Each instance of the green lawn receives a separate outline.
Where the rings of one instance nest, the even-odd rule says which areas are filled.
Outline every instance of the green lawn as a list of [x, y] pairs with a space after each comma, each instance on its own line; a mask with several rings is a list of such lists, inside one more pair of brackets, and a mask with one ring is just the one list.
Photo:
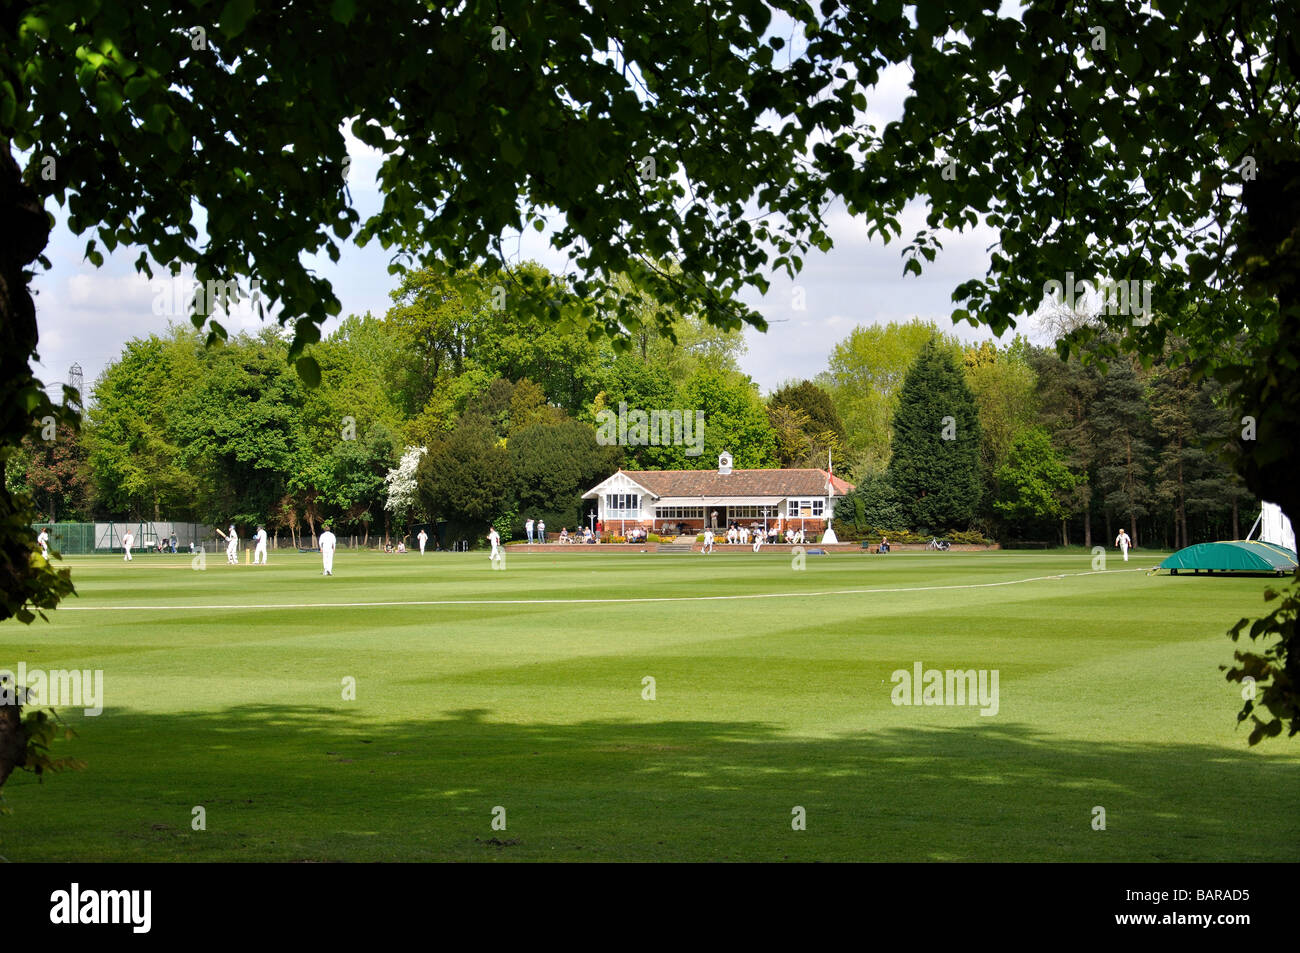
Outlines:
[[[227, 566], [220, 556], [195, 573], [188, 557], [69, 558], [80, 594], [46, 623], [0, 625], [0, 668], [103, 669], [106, 702], [99, 718], [64, 710], [79, 736], [54, 748], [89, 767], [37, 780], [19, 771], [2, 790], [12, 815], [0, 818], [0, 854], [11, 860], [947, 860], [1224, 861], [1300, 859], [1300, 745], [1276, 740], [1252, 750], [1234, 723], [1241, 696], [1219, 670], [1234, 650], [1224, 631], [1241, 616], [1261, 611], [1267, 579], [1147, 576], [1151, 552], [1091, 574], [1091, 555], [1079, 552], [809, 556], [803, 572], [785, 555], [515, 555], [496, 573], [483, 553], [389, 556], [341, 552], [332, 578], [321, 577], [318, 556], [275, 553], [270, 567]], [[998, 671], [1000, 709], [893, 705], [891, 674], [914, 666]], [[191, 830], [193, 807], [206, 809], [206, 831]], [[806, 809], [807, 830], [791, 830], [794, 807]], [[1106, 809], [1106, 831], [1092, 829], [1094, 806]], [[506, 830], [491, 828], [495, 806], [506, 808]], [[642, 699], [644, 676], [655, 678], [655, 700]], [[356, 679], [356, 701], [343, 700], [342, 682]]]

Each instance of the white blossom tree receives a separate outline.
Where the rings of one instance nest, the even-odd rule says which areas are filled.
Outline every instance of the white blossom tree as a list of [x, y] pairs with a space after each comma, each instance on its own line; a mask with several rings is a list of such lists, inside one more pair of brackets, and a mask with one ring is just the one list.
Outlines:
[[416, 473], [421, 457], [427, 453], [427, 447], [406, 447], [397, 467], [389, 470], [385, 478], [387, 493], [385, 508], [393, 513], [394, 518], [399, 525], [403, 523], [406, 517], [417, 505], [417, 488]]

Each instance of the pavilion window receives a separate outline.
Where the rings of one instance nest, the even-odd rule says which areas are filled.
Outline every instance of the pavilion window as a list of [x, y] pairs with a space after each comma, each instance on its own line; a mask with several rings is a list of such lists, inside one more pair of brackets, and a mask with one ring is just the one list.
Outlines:
[[704, 519], [704, 511], [702, 507], [662, 506], [657, 506], [655, 510], [655, 518], [661, 520], [700, 519]]
[[640, 517], [640, 498], [638, 493], [612, 493], [606, 494], [605, 502], [606, 517], [616, 519], [634, 519]]

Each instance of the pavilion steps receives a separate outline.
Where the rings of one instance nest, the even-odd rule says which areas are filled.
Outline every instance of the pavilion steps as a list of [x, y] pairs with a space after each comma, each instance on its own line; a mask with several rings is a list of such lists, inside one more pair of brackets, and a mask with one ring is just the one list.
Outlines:
[[695, 540], [694, 536], [678, 536], [671, 542], [661, 542], [658, 546], [657, 553], [688, 553], [693, 551], [693, 547]]

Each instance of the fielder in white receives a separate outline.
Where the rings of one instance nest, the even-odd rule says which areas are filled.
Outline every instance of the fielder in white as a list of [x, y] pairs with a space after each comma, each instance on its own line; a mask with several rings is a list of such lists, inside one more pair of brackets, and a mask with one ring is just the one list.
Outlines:
[[45, 558], [48, 562], [49, 556], [48, 545], [49, 535], [47, 530], [42, 529], [37, 541], [41, 548], [43, 558]]
[[498, 533], [493, 526], [487, 535], [487, 539], [491, 545], [490, 562], [495, 566], [502, 559], [499, 544], [500, 539]]
[[714, 542], [714, 535], [712, 529], [706, 527], [703, 534], [703, 544], [701, 554], [708, 554], [713, 552]]
[[128, 530], [123, 536], [124, 558], [125, 561], [132, 561], [132, 557], [131, 550], [134, 544], [134, 534]]
[[426, 532], [422, 528], [417, 537], [419, 545], [419, 549], [422, 556], [424, 553], [428, 537]]
[[1124, 561], [1128, 561], [1128, 551], [1131, 544], [1131, 540], [1124, 529], [1121, 529], [1115, 541], [1115, 543], [1122, 551]]
[[319, 538], [319, 546], [323, 561], [323, 575], [332, 576], [332, 568], [336, 545], [336, 537], [330, 529], [330, 524], [325, 524]]
[[267, 561], [267, 534], [263, 526], [259, 525], [254, 536], [255, 544], [255, 549], [253, 563], [258, 564], [266, 565]]

